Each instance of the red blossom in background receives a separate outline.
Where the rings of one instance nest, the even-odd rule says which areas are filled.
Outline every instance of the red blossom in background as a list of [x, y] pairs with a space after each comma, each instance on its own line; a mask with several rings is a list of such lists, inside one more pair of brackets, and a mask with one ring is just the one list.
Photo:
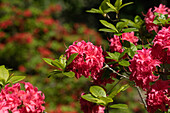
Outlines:
[[13, 41], [17, 42], [21, 44], [27, 44], [32, 43], [32, 41], [33, 37], [31, 33], [25, 33], [27, 32], [23, 33], [17, 33], [8, 40], [8, 42], [12, 42]]
[[1, 29], [5, 29], [13, 24], [11, 19], [6, 20], [0, 22], [0, 27]]
[[45, 107], [41, 105], [45, 103], [44, 101], [45, 97], [43, 93], [40, 91], [38, 91], [38, 88], [34, 88], [33, 85], [28, 82], [27, 83], [23, 82], [23, 83], [25, 86], [25, 92], [24, 90], [20, 90], [21, 88], [20, 84], [18, 83], [15, 84], [11, 86], [10, 88], [8, 84], [7, 86], [6, 84], [5, 89], [2, 89], [0, 95], [0, 112], [4, 113], [8, 113], [8, 110], [12, 111], [12, 113], [42, 113], [45, 109]]
[[[104, 56], [102, 54], [103, 51], [101, 47], [94, 46], [91, 42], [87, 42], [87, 43], [84, 41], [80, 41], [82, 42], [75, 42], [71, 45], [69, 47], [66, 51], [67, 59], [74, 53], [78, 53], [78, 55], [68, 67], [69, 70], [75, 72], [76, 78], [80, 78], [83, 74], [86, 78], [87, 77], [91, 76], [93, 79], [97, 79], [95, 75], [100, 72], [100, 70], [103, 66], [104, 60]], [[91, 75], [90, 73], [91, 71]]]
[[153, 58], [160, 60], [162, 63], [166, 63], [170, 64], [170, 53], [169, 55], [170, 51], [170, 27], [167, 28], [163, 27], [162, 30], [160, 30], [156, 36], [153, 41], [154, 44], [152, 50], [152, 54]]
[[149, 83], [152, 82], [156, 81], [159, 77], [160, 76], [156, 76], [152, 73], [156, 70], [156, 66], [159, 66], [160, 62], [157, 60], [152, 58], [151, 54], [151, 50], [149, 49], [141, 49], [143, 50], [138, 50], [137, 53], [139, 54], [135, 54], [132, 60], [130, 60], [131, 64], [129, 67], [130, 71], [132, 72], [130, 76], [130, 80], [135, 81], [136, 85], [141, 87], [141, 88], [145, 90], [149, 88]]
[[[94, 103], [87, 101], [82, 98], [80, 98], [80, 100], [81, 110], [85, 113], [104, 113], [105, 107], [101, 105], [95, 105]], [[86, 93], [82, 93], [81, 96], [85, 94]]]
[[30, 10], [26, 10], [23, 12], [23, 16], [27, 17], [31, 17], [32, 16], [32, 12]]
[[167, 88], [170, 88], [170, 80], [165, 81], [159, 80], [154, 83], [156, 84], [153, 84], [147, 92], [147, 96], [146, 100], [147, 104], [147, 108], [148, 112], [153, 113], [157, 110], [160, 109], [163, 111], [167, 111], [168, 110], [168, 106], [167, 108], [166, 105], [169, 106], [170, 106], [170, 90]]

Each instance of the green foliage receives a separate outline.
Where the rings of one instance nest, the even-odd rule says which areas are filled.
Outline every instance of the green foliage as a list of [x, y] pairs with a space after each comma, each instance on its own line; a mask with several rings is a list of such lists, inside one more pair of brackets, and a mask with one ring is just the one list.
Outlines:
[[102, 87], [96, 86], [91, 86], [90, 89], [91, 94], [95, 96], [96, 97], [106, 97], [106, 93], [104, 89]]
[[123, 109], [128, 109], [128, 106], [125, 104], [114, 104], [110, 106], [110, 108], [114, 108]]
[[15, 83], [20, 81], [24, 79], [26, 77], [24, 76], [14, 76], [13, 73], [10, 77], [9, 73], [10, 72], [6, 69], [4, 65], [3, 65], [1, 66], [0, 67], [0, 83], [1, 87], [4, 87], [6, 84], [11, 83]]
[[[115, 32], [118, 33], [118, 31], [114, 25], [104, 20], [100, 20], [101, 23], [105, 26], [109, 28]], [[99, 31], [104, 31], [101, 29], [99, 29]]]
[[101, 104], [105, 106], [107, 106], [109, 102], [110, 103], [113, 102], [112, 98], [106, 96], [106, 92], [105, 91], [102, 87], [98, 86], [91, 86], [90, 89], [91, 94], [86, 94], [81, 96], [82, 98], [86, 100], [94, 103]]
[[77, 57], [78, 53], [75, 53], [71, 55], [68, 59], [66, 65], [67, 63], [67, 66]]
[[116, 52], [112, 53], [108, 52], [106, 53], [110, 56], [108, 58], [108, 56], [105, 58], [112, 59], [118, 62], [119, 60], [120, 53], [118, 52]]
[[130, 85], [126, 84], [122, 86], [116, 91], [112, 91], [108, 97], [113, 98], [119, 93], [122, 91], [125, 91], [129, 86]]
[[118, 61], [119, 65], [128, 67], [130, 65], [129, 61], [123, 60], [122, 59], [119, 63]]

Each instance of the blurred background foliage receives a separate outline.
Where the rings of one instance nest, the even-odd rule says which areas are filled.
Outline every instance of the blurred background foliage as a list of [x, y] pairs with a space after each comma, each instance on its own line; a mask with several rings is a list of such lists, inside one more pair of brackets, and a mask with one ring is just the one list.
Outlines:
[[[58, 58], [62, 54], [63, 54], [67, 47], [75, 41], [78, 40], [84, 40], [93, 42], [96, 45], [101, 45], [106, 50], [109, 44], [107, 40], [109, 38], [106, 34], [97, 32], [98, 29], [102, 26], [99, 21], [99, 19], [104, 19], [103, 15], [86, 13], [86, 10], [93, 8], [98, 8], [102, 0], [0, 0], [0, 65], [5, 65], [8, 69], [12, 69], [15, 75], [27, 75], [25, 81], [28, 81], [39, 88], [45, 94], [46, 98], [46, 111], [49, 113], [80, 113], [80, 106], [78, 101], [80, 96], [83, 91], [87, 91], [90, 84], [87, 79], [82, 78], [78, 80], [69, 78], [62, 76], [58, 77], [48, 78], [48, 74], [52, 68], [43, 62], [42, 58]], [[155, 6], [159, 6], [160, 2], [168, 6], [169, 5], [166, 0], [154, 0], [150, 1], [146, 0], [137, 0], [131, 5], [122, 9], [120, 13], [120, 17], [123, 18], [133, 19], [137, 13], [143, 18], [143, 14], [146, 14], [149, 8]], [[130, 87], [128, 90], [117, 97], [114, 102], [125, 103], [129, 105], [129, 110], [117, 111], [119, 110], [114, 110], [111, 112], [132, 113], [144, 113], [143, 107], [138, 96], [136, 96], [136, 90]], [[132, 1], [127, 0], [123, 0], [124, 3]], [[110, 16], [114, 19], [114, 14]], [[110, 87], [111, 85], [106, 86]]]

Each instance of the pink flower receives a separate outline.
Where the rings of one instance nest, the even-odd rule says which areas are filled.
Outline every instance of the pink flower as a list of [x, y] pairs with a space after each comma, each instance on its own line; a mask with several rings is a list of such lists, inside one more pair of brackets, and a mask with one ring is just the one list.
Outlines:
[[153, 9], [151, 8], [150, 8], [145, 16], [144, 21], [145, 19], [146, 28], [150, 34], [153, 30], [156, 32], [158, 31], [159, 26], [153, 23], [155, 16], [151, 10]]
[[122, 45], [120, 41], [121, 37], [123, 42], [125, 40], [130, 42], [136, 45], [137, 45], [138, 39], [135, 35], [134, 37], [134, 32], [130, 32], [128, 33], [123, 33], [122, 36], [118, 37], [120, 36], [114, 35], [114, 37], [109, 40], [111, 42], [110, 47], [111, 52], [117, 52], [121, 53], [125, 50], [122, 49]]
[[169, 9], [165, 6], [166, 5], [160, 4], [159, 7], [153, 7], [155, 8], [154, 11], [155, 12], [163, 14], [168, 14], [167, 10]]
[[40, 90], [39, 92], [35, 86], [35, 88], [31, 85], [33, 84], [23, 82], [23, 83], [25, 86], [25, 91], [19, 89], [21, 88], [19, 83], [14, 84], [12, 87], [7, 87], [10, 85], [6, 85], [5, 88], [6, 89], [2, 89], [0, 95], [0, 106], [1, 110], [0, 111], [5, 112], [3, 113], [8, 113], [8, 109], [9, 110], [13, 113], [41, 113], [43, 112], [45, 108], [41, 105], [45, 103], [44, 101], [45, 97]]
[[160, 30], [156, 36], [153, 41], [154, 44], [152, 50], [152, 55], [154, 59], [158, 59], [159, 60], [163, 63], [167, 63], [170, 64], [170, 27], [167, 28], [163, 27], [162, 30]]
[[123, 52], [122, 45], [120, 41], [120, 37], [115, 35], [114, 36], [114, 37], [109, 40], [111, 42], [110, 47], [111, 52], [117, 52], [122, 53]]
[[131, 63], [129, 67], [130, 71], [132, 72], [130, 76], [130, 80], [135, 81], [136, 85], [141, 87], [145, 90], [149, 88], [149, 83], [155, 81], [160, 77], [158, 76], [153, 75], [153, 73], [156, 69], [156, 66], [160, 66], [159, 65], [160, 62], [156, 60], [151, 57], [151, 50], [149, 49], [141, 49], [143, 50], [138, 50], [137, 53], [139, 54], [135, 54], [132, 60], [130, 60]]
[[[154, 29], [155, 32], [159, 32], [158, 31], [159, 26], [153, 23], [154, 19], [156, 16], [155, 17], [154, 12], [162, 14], [168, 14], [168, 17], [170, 17], [169, 9], [164, 5], [162, 4], [160, 4], [159, 7], [153, 7], [155, 8], [153, 12], [152, 9], [153, 8], [150, 8], [145, 16], [144, 21], [145, 19], [146, 28], [150, 34]], [[165, 26], [167, 26], [166, 24]]]
[[100, 72], [100, 70], [103, 66], [104, 60], [104, 56], [102, 55], [102, 51], [103, 52], [101, 47], [94, 46], [91, 42], [87, 42], [87, 43], [84, 41], [80, 42], [74, 42], [72, 46], [71, 44], [68, 49], [66, 51], [67, 59], [74, 53], [78, 53], [78, 55], [68, 67], [69, 70], [75, 72], [76, 78], [80, 78], [83, 74], [86, 78], [87, 77], [91, 76], [93, 79], [96, 79], [95, 75]]
[[[95, 105], [97, 104], [84, 100], [86, 99], [80, 98], [80, 100], [81, 110], [85, 113], [104, 113], [105, 107], [101, 105]], [[86, 94], [84, 93], [82, 93], [81, 96]]]
[[123, 33], [122, 36], [122, 40], [125, 40], [130, 42], [136, 45], [137, 45], [138, 39], [138, 37], [134, 36], [134, 32], [129, 32], [131, 33]]
[[147, 108], [148, 112], [153, 113], [157, 110], [160, 109], [163, 111], [167, 111], [168, 109], [169, 108], [165, 106], [168, 105], [166, 106], [170, 106], [170, 97], [169, 99], [170, 94], [170, 90], [167, 88], [170, 88], [170, 80], [165, 81], [159, 80], [154, 83], [156, 84], [153, 84], [147, 92], [147, 99], [146, 97]]

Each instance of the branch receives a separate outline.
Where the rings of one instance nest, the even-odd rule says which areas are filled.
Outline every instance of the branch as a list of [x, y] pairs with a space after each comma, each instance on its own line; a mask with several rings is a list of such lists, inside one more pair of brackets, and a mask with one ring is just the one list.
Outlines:
[[114, 73], [124, 78], [128, 79], [130, 78], [117, 72], [110, 67], [108, 66], [110, 65], [105, 64], [105, 65], [102, 69], [108, 68], [110, 70]]
[[145, 101], [140, 89], [138, 86], [136, 86], [138, 93], [143, 103], [146, 110], [147, 110], [147, 106], [146, 101]]

